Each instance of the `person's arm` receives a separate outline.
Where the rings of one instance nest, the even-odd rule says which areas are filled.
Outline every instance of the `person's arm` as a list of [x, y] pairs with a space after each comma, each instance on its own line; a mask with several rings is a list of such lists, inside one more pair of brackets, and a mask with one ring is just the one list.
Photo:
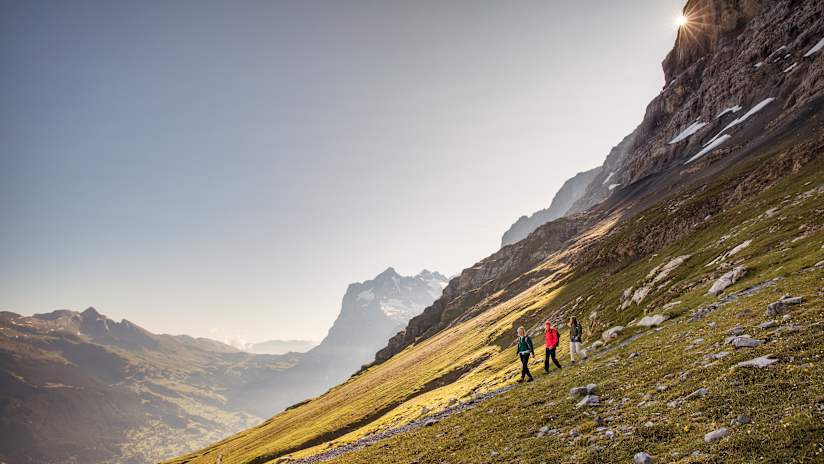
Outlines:
[[533, 341], [532, 343], [531, 337], [529, 337], [527, 338], [529, 347], [533, 357], [535, 357], [534, 348]]

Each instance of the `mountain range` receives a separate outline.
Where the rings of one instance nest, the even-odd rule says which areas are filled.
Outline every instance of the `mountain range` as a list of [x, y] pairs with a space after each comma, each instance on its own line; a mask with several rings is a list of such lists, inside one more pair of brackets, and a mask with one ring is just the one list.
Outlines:
[[347, 378], [372, 359], [375, 351], [423, 309], [439, 297], [447, 278], [426, 270], [413, 277], [400, 276], [391, 267], [369, 281], [349, 285], [339, 315], [324, 341], [304, 354], [293, 352], [277, 355], [248, 353], [212, 339], [154, 334], [125, 319], [117, 323], [90, 307], [82, 312], [60, 310], [28, 317], [9, 312], [0, 313], [0, 463], [148, 463], [179, 454], [256, 424], [289, 405], [320, 393]]
[[[176, 464], [474, 462], [820, 462], [824, 384], [820, 322], [824, 314], [824, 111], [824, 23], [820, 2], [809, 0], [688, 0], [683, 13], [687, 19], [663, 65], [665, 86], [649, 104], [640, 125], [615, 146], [584, 190], [561, 215], [467, 268], [450, 280], [441, 297], [416, 316], [379, 351], [370, 365], [325, 393], [202, 450], [168, 462]], [[532, 337], [541, 337], [546, 320], [559, 327], [563, 338], [557, 352], [565, 367], [519, 386], [514, 329], [522, 325]], [[567, 323], [573, 315], [583, 324], [586, 361], [569, 364]]]

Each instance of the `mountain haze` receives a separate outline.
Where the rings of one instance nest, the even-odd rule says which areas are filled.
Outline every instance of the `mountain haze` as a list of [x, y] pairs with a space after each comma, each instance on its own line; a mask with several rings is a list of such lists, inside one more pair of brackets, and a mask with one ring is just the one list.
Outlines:
[[[601, 171], [601, 166], [587, 171], [576, 174], [573, 178], [567, 180], [556, 194], [548, 208], [536, 212], [529, 216], [522, 216], [503, 234], [501, 247], [515, 243], [525, 238], [536, 229], [546, 223], [561, 217], [567, 213], [577, 200], [581, 198], [592, 181]], [[604, 181], [609, 182], [609, 178]]]
[[[466, 268], [445, 287], [442, 296], [388, 341], [370, 366], [322, 395], [203, 450], [171, 461], [178, 464], [251, 463], [541, 462], [551, 460], [580, 463], [621, 462], [821, 462], [824, 377], [818, 364], [824, 353], [820, 340], [824, 303], [824, 87], [824, 23], [820, 2], [812, 0], [689, 0], [683, 14], [688, 18], [663, 66], [667, 86], [648, 105], [642, 122], [607, 155], [604, 165], [566, 215], [543, 224], [522, 239]], [[521, 325], [538, 338], [547, 319], [561, 327], [562, 342], [558, 350], [565, 368], [527, 385], [518, 385], [514, 330]], [[588, 360], [569, 365], [565, 323], [573, 315], [583, 323]]]

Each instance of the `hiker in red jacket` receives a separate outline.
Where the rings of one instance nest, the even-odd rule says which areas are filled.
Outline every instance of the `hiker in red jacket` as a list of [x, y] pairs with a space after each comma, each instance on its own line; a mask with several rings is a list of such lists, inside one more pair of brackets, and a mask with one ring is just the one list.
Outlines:
[[544, 366], [545, 373], [549, 373], [549, 359], [551, 358], [553, 362], [560, 370], [562, 367], [556, 358], [556, 349], [559, 342], [559, 332], [551, 325], [550, 321], [546, 321], [545, 326], [545, 338], [546, 344]]

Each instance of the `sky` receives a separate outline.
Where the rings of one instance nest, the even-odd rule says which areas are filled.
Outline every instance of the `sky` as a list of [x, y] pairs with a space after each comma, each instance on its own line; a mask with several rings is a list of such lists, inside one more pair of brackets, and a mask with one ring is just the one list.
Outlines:
[[660, 63], [675, 41], [677, 17], [685, 0], [497, 0], [157, 1], [0, 1], [0, 225], [0, 309], [26, 314], [92, 306], [113, 319], [125, 318], [152, 331], [232, 340], [305, 339], [320, 341], [334, 320], [348, 283], [368, 280], [389, 266], [406, 275], [427, 268], [452, 276], [498, 249], [502, 233], [520, 216], [547, 207], [561, 184], [576, 173], [601, 164], [609, 150], [641, 121], [646, 105], [664, 86]]

